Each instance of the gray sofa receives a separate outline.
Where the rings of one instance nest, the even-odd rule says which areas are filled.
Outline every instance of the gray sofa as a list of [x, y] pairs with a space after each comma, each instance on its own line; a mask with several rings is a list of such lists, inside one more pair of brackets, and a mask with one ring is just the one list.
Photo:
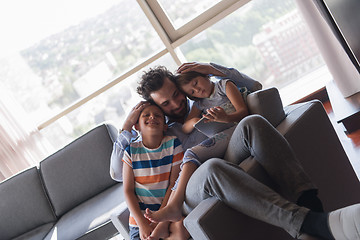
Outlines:
[[118, 210], [124, 200], [122, 189], [122, 184], [112, 180], [109, 174], [110, 157], [114, 141], [117, 136], [117, 130], [111, 125], [103, 124], [93, 129], [57, 152], [40, 162], [39, 166], [30, 168], [4, 181], [0, 185], [0, 240], [15, 239], [31, 239], [35, 240], [44, 239], [72, 240], [77, 239], [108, 239], [117, 234], [118, 232], [110, 220], [110, 215]]
[[[248, 106], [251, 114], [259, 114], [263, 116], [284, 135], [289, 142], [302, 165], [312, 180], [319, 187], [319, 196], [323, 202], [325, 210], [329, 211], [355, 203], [360, 202], [360, 184], [329, 119], [320, 101], [315, 100], [283, 107], [277, 88], [271, 88], [251, 93], [247, 98]], [[233, 239], [258, 240], [269, 239], [293, 239], [284, 230], [251, 218], [230, 208], [220, 201], [212, 197], [202, 202], [185, 217], [184, 224], [194, 240], [213, 239], [211, 240]], [[243, 169], [259, 180], [276, 190], [277, 186], [268, 176], [263, 169], [254, 159], [250, 158], [239, 164]], [[111, 217], [116, 227], [123, 236], [128, 240], [128, 233], [127, 219], [129, 212], [124, 204], [119, 212]]]

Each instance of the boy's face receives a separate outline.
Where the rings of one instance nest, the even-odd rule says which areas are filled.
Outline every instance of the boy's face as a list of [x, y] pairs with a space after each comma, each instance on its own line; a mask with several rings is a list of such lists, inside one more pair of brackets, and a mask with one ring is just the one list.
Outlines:
[[198, 98], [209, 98], [212, 93], [213, 89], [213, 85], [209, 78], [200, 76], [193, 78], [190, 82], [181, 86], [182, 89], [188, 96]]
[[164, 114], [160, 108], [158, 106], [154, 105], [150, 105], [146, 107], [145, 107], [141, 113], [139, 117], [138, 123], [134, 127], [141, 132], [143, 134], [150, 133], [154, 134], [155, 133], [159, 133], [163, 134], [164, 130], [165, 132], [167, 128], [167, 126], [165, 123], [165, 119]]

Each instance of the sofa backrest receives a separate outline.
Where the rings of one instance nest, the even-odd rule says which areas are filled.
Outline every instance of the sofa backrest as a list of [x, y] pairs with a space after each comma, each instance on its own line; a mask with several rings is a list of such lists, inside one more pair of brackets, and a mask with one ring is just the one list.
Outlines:
[[247, 103], [249, 110], [250, 114], [258, 114], [262, 116], [270, 122], [274, 127], [279, 126], [280, 122], [284, 120], [286, 116], [283, 107], [281, 99], [278, 90], [274, 87], [270, 88], [261, 90], [251, 93], [247, 97]]
[[0, 239], [12, 239], [20, 235], [46, 224], [57, 221], [44, 190], [38, 171], [36, 167], [32, 167], [6, 180], [0, 184]]
[[114, 141], [117, 137], [112, 135], [117, 132], [113, 125], [103, 124], [93, 129], [77, 139], [62, 149], [47, 158], [40, 163], [40, 173], [44, 181], [45, 188], [57, 216], [61, 216], [68, 211], [83, 202], [103, 191], [116, 183], [110, 176], [109, 172], [110, 166], [110, 158]]

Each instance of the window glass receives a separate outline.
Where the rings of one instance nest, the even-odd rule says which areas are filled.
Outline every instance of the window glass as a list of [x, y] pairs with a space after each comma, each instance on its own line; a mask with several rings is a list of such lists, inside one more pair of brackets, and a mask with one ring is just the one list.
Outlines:
[[106, 122], [110, 122], [119, 129], [120, 129], [129, 112], [138, 102], [142, 100], [136, 92], [137, 85], [143, 72], [154, 66], [161, 65], [166, 66], [171, 72], [175, 72], [177, 66], [169, 54], [166, 55], [116, 85], [110, 89], [82, 106], [41, 130], [42, 135], [50, 142], [54, 149], [58, 149], [91, 129], [97, 125]]
[[196, 0], [198, 1], [190, 0], [179, 0], [175, 1], [171, 0], [159, 0], [159, 2], [165, 11], [172, 22], [173, 25], [176, 29], [179, 28], [199, 15], [222, 0]]
[[22, 0], [2, 1], [0, 5], [0, 26], [2, 30], [2, 40], [0, 46], [0, 78], [3, 84], [14, 96], [20, 103], [33, 121], [38, 123], [55, 114], [62, 109], [104, 85], [148, 57], [164, 48], [163, 44], [147, 19], [136, 1], [114, 0], [97, 1], [93, 0], [79, 0], [75, 1], [65, 0], [56, 2], [41, 0], [26, 1]]
[[277, 87], [280, 91], [283, 102], [286, 105], [295, 101], [323, 87], [327, 81], [331, 80], [331, 76], [309, 31], [296, 5], [294, 0], [275, 1], [259, 0], [253, 0], [230, 15], [187, 42], [180, 47], [188, 61], [196, 61], [213, 62], [235, 68], [261, 82], [264, 88]]

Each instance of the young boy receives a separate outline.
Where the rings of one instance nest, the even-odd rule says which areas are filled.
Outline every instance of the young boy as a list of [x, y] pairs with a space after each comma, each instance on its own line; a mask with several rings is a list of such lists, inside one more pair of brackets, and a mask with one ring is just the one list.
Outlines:
[[123, 166], [124, 188], [125, 197], [130, 211], [130, 215], [129, 222], [131, 239], [156, 239], [169, 237], [169, 239], [188, 239], [189, 235], [183, 225], [182, 220], [174, 223], [164, 222], [157, 224], [152, 223], [143, 216], [144, 212], [146, 208], [156, 211], [165, 206], [169, 198], [173, 186], [179, 174], [183, 153], [180, 141], [175, 136], [164, 136], [164, 132], [167, 128], [164, 114], [160, 108], [153, 104], [150, 104], [143, 109], [139, 116], [138, 121], [135, 125], [135, 129], [140, 132], [141, 138], [139, 141], [132, 142], [126, 150], [122, 160], [125, 164]]

